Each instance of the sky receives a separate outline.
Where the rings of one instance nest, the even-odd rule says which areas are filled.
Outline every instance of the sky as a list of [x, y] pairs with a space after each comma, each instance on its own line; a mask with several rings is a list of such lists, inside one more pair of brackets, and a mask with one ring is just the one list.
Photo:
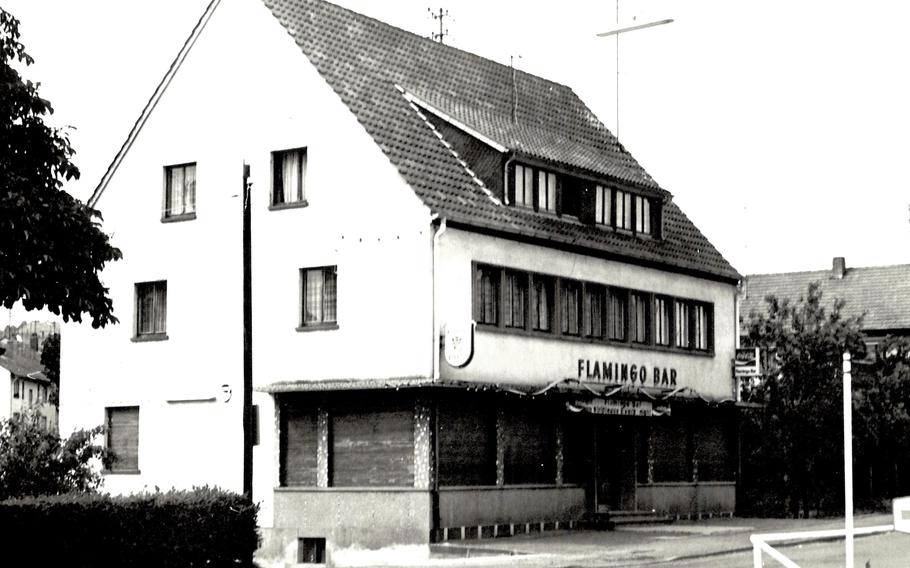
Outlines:
[[[818, 0], [619, 0], [619, 27], [672, 18], [673, 23], [620, 35], [618, 87], [616, 38], [597, 38], [597, 33], [617, 28], [617, 0], [541, 2], [462, 0], [456, 2], [340, 0], [336, 3], [424, 36], [439, 30], [428, 10], [447, 9], [445, 43], [508, 64], [512, 57], [517, 68], [570, 86], [637, 159], [741, 274], [830, 269], [833, 256], [845, 256], [848, 267], [910, 263], [910, 187], [905, 165], [910, 155], [910, 36], [905, 29], [910, 17], [910, 2]], [[21, 20], [21, 40], [37, 62], [23, 72], [26, 78], [41, 82], [41, 95], [55, 105], [54, 125], [68, 126], [82, 178], [66, 187], [76, 198], [87, 199], [209, 0], [0, 0], [1, 6]]]

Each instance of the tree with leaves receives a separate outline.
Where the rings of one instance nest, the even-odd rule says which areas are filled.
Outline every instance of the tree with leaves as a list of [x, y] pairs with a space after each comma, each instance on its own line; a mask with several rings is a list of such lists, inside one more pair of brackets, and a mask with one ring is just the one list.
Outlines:
[[78, 430], [65, 439], [39, 426], [35, 414], [28, 412], [14, 418], [0, 420], [0, 500], [19, 497], [45, 495], [55, 495], [73, 492], [94, 492], [100, 488], [102, 480], [98, 465], [110, 462], [113, 458], [104, 447], [93, 442], [103, 432], [100, 426], [90, 430]]
[[842, 441], [841, 370], [843, 353], [848, 350], [857, 358], [862, 358], [865, 350], [861, 328], [861, 318], [842, 316], [844, 301], [835, 299], [826, 310], [817, 282], [808, 287], [807, 294], [794, 303], [771, 296], [767, 297], [767, 313], [749, 314], [748, 333], [743, 339], [744, 346], [761, 348], [764, 354], [762, 380], [745, 391], [743, 399], [761, 405], [744, 416], [744, 496], [753, 509], [751, 513], [800, 516], [836, 511], [842, 505], [843, 461]]
[[857, 497], [871, 505], [902, 495], [906, 495], [910, 489], [910, 342], [907, 338], [888, 336], [878, 344], [871, 362], [854, 365], [854, 454], [856, 463]]
[[44, 119], [54, 112], [50, 102], [39, 97], [39, 85], [23, 78], [17, 69], [34, 63], [19, 40], [19, 21], [0, 7], [0, 304], [9, 309], [19, 301], [26, 310], [46, 308], [67, 320], [82, 321], [83, 314], [88, 314], [95, 328], [117, 322], [108, 292], [97, 275], [105, 264], [121, 257], [120, 251], [111, 245], [108, 236], [100, 230], [101, 214], [62, 190], [64, 180], [78, 179], [80, 170], [71, 162], [74, 152], [65, 133], [46, 124]]

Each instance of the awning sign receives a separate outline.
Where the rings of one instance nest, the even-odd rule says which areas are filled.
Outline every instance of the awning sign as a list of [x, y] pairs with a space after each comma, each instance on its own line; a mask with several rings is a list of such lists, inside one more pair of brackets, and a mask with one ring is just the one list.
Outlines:
[[599, 415], [630, 416], [641, 416], [648, 417], [656, 415], [664, 414], [663, 409], [659, 409], [656, 413], [651, 401], [626, 400], [590, 399], [592, 400], [579, 400], [566, 403], [567, 409], [573, 412], [586, 412]]
[[753, 348], [737, 348], [735, 352], [734, 365], [734, 376], [738, 378], [741, 377], [755, 377], [761, 375], [760, 364], [760, 351], [758, 347]]

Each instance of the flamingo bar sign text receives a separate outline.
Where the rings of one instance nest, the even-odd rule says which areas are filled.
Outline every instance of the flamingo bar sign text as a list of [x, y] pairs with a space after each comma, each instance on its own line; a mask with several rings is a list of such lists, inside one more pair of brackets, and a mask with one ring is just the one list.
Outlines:
[[661, 387], [677, 387], [677, 371], [673, 368], [650, 366], [646, 364], [632, 364], [582, 359], [578, 359], [577, 366], [577, 372], [578, 380], [603, 383]]

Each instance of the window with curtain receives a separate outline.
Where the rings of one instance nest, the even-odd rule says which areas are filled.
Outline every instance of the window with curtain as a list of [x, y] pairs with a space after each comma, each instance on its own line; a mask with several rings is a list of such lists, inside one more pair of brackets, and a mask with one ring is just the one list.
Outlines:
[[595, 222], [604, 225], [611, 225], [612, 221], [612, 193], [610, 189], [599, 185], [595, 186]]
[[615, 190], [615, 226], [621, 229], [632, 230], [633, 226], [632, 221], [632, 194], [623, 191]]
[[136, 323], [135, 334], [136, 338], [150, 338], [161, 337], [166, 334], [167, 294], [167, 281], [157, 281], [136, 284]]
[[526, 326], [526, 314], [528, 279], [527, 274], [515, 271], [505, 270], [506, 282], [503, 299], [504, 305], [504, 323], [505, 327], [524, 329]]
[[538, 275], [534, 275], [531, 290], [531, 317], [532, 329], [539, 331], [551, 331], [552, 312], [554, 303], [554, 283], [552, 278]]
[[302, 305], [300, 327], [304, 327], [335, 324], [337, 320], [337, 266], [332, 266], [315, 268], [301, 269], [302, 289]]
[[106, 440], [107, 448], [114, 454], [114, 460], [110, 467], [109, 472], [138, 472], [138, 456], [139, 407], [106, 407]]
[[514, 200], [516, 206], [528, 208], [534, 208], [533, 194], [534, 190], [534, 171], [532, 168], [520, 165], [516, 165], [514, 169]]
[[538, 210], [552, 213], [556, 213], [556, 176], [554, 173], [546, 172], [542, 170], [538, 170]]
[[639, 292], [632, 292], [630, 295], [631, 340], [636, 343], [644, 344], [648, 343], [649, 329], [649, 323], [648, 310], [649, 304], [647, 295]]
[[560, 324], [561, 332], [570, 335], [580, 335], [581, 311], [581, 286], [580, 282], [568, 280], [561, 280], [560, 285]]
[[689, 327], [690, 308], [688, 304], [680, 301], [675, 301], [675, 343], [676, 347], [684, 348], [688, 348], [690, 344]]
[[307, 153], [306, 148], [300, 148], [273, 153], [273, 176], [272, 205], [277, 206], [291, 204], [305, 204], [305, 183], [307, 164]]
[[647, 234], [651, 234], [651, 221], [650, 200], [641, 196], [635, 196], [636, 206], [635, 210], [636, 224], [635, 231], [638, 233]]
[[610, 321], [609, 325], [610, 331], [610, 339], [618, 341], [626, 341], [626, 327], [628, 304], [628, 293], [624, 290], [610, 289]]
[[670, 303], [666, 298], [658, 297], [655, 300], [655, 343], [658, 345], [669, 346], [671, 337], [670, 328]]
[[195, 202], [196, 196], [196, 163], [183, 164], [165, 167], [165, 207], [163, 219], [172, 219], [191, 218], [195, 214], [196, 206]]
[[499, 321], [500, 282], [502, 269], [483, 265], [478, 265], [475, 274], [475, 318], [478, 324], [498, 325]]
[[602, 338], [604, 334], [604, 328], [603, 323], [605, 290], [603, 287], [592, 284], [586, 284], [584, 292], [584, 302], [583, 317], [584, 321], [583, 332], [586, 337]]
[[710, 336], [710, 308], [702, 304], [696, 304], [694, 307], [694, 342], [695, 340], [694, 348], [698, 350], [706, 351], [712, 348]]

